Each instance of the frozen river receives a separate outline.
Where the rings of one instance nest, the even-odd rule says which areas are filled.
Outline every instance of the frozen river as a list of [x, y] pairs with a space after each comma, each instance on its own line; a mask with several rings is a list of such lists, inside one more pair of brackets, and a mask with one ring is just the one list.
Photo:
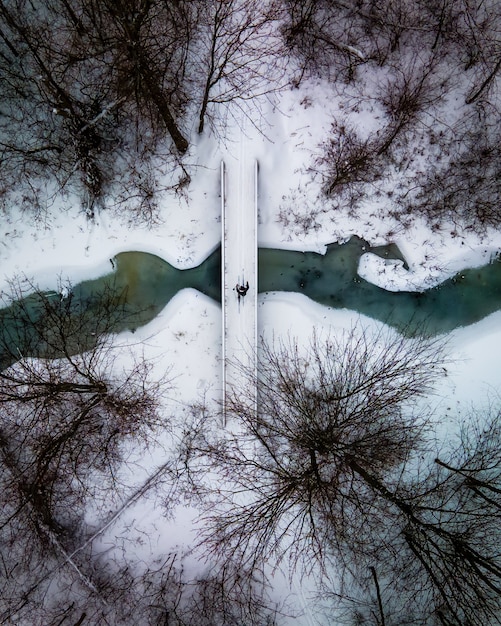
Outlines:
[[[249, 277], [253, 275], [252, 266], [237, 262], [234, 271], [229, 271], [225, 294], [227, 301], [227, 340], [233, 342], [233, 354], [237, 356], [239, 350], [245, 348], [243, 325], [250, 323], [246, 336], [255, 337], [256, 328], [255, 293], [276, 291], [298, 292], [330, 308], [354, 310], [399, 328], [426, 328], [429, 333], [446, 333], [456, 328], [474, 323], [501, 308], [501, 262], [497, 259], [484, 267], [465, 270], [434, 288], [421, 292], [389, 292], [359, 277], [357, 273], [359, 259], [364, 252], [371, 251], [389, 258], [398, 256], [398, 251], [389, 246], [372, 249], [360, 239], [353, 238], [345, 244], [332, 244], [325, 255], [277, 249], [258, 249], [258, 289], [254, 278], [247, 294], [239, 303], [234, 287], [245, 271]], [[110, 273], [100, 278], [82, 282], [72, 287], [71, 304], [76, 309], [87, 308], [90, 320], [102, 294], [112, 291], [120, 295], [123, 305], [123, 315], [116, 315], [115, 331], [132, 330], [149, 322], [158, 315], [174, 295], [184, 288], [193, 288], [221, 303], [221, 251], [218, 247], [199, 267], [181, 271], [157, 256], [141, 252], [126, 252], [118, 254], [110, 265]], [[43, 355], [43, 348], [33, 338], [32, 344], [21, 315], [23, 308], [34, 321], [43, 314], [40, 296], [26, 295], [20, 303], [0, 309], [0, 327], [3, 333], [2, 341], [10, 345], [12, 353], [21, 345], [23, 355]], [[59, 293], [49, 292], [46, 296], [56, 306], [68, 306], [68, 300]], [[0, 367], [6, 367], [14, 359], [6, 354], [0, 355]], [[89, 346], [95, 341], [96, 328], [88, 334]]]

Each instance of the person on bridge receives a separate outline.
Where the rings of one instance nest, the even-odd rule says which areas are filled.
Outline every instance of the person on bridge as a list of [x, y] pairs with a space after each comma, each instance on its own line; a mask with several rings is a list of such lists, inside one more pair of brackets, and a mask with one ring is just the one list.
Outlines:
[[246, 294], [249, 288], [249, 284], [247, 280], [245, 287], [244, 285], [239, 285], [237, 282], [236, 289], [237, 293], [240, 300], [240, 296], [244, 297]]

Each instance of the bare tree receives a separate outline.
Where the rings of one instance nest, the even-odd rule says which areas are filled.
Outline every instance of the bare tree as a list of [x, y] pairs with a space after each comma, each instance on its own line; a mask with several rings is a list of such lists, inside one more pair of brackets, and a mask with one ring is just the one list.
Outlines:
[[[143, 359], [129, 359], [126, 366], [111, 337], [114, 323], [124, 315], [124, 302], [111, 289], [96, 299], [83, 300], [77, 305], [70, 296], [39, 292], [19, 300], [3, 311], [0, 345], [2, 353], [2, 369], [0, 373], [0, 461], [2, 486], [0, 532], [2, 543], [9, 550], [3, 554], [2, 567], [7, 581], [2, 594], [2, 613], [7, 620], [32, 611], [52, 585], [61, 588], [82, 587], [103, 605], [88, 569], [71, 556], [72, 550], [85, 533], [83, 519], [88, 501], [101, 504], [121, 487], [116, 475], [125, 442], [134, 441], [136, 445], [152, 445], [156, 430], [167, 425], [159, 410], [162, 395], [170, 385], [167, 374], [159, 381], [152, 380], [151, 365]], [[59, 595], [54, 589], [54, 595], [48, 594], [48, 604]]]
[[[429, 390], [442, 371], [440, 342], [421, 339], [407, 340], [397, 335], [372, 335], [357, 328], [340, 339], [332, 338], [322, 341], [315, 335], [308, 350], [303, 355], [295, 342], [263, 345], [260, 354], [258, 377], [242, 367], [245, 384], [234, 389], [228, 401], [230, 432], [215, 437], [206, 426], [206, 415], [189, 432], [192, 464], [199, 472], [216, 472], [217, 491], [208, 486], [209, 503], [200, 536], [212, 552], [233, 554], [240, 550], [246, 563], [262, 563], [272, 555], [279, 560], [288, 552], [293, 563], [322, 565], [327, 558], [326, 547], [335, 539], [340, 545], [355, 538], [363, 518], [357, 513], [371, 509], [374, 496], [360, 468], [368, 467], [375, 476], [387, 475], [398, 470], [410, 454], [422, 444], [427, 419], [412, 414], [408, 406]], [[258, 384], [257, 413], [251, 389]]]
[[320, 171], [323, 183], [324, 193], [330, 196], [337, 193], [345, 193], [357, 186], [374, 182], [382, 177], [394, 160], [395, 146], [400, 147], [406, 144], [407, 136], [419, 122], [421, 116], [444, 95], [444, 80], [437, 81], [434, 75], [436, 61], [433, 57], [424, 62], [413, 62], [405, 66], [394, 68], [393, 76], [382, 84], [378, 98], [384, 109], [387, 121], [382, 127], [365, 138], [361, 138], [358, 131], [348, 123], [333, 122], [331, 135], [321, 148], [322, 152], [316, 159], [313, 171]]
[[[415, 467], [401, 476], [399, 483], [390, 488], [366, 472], [366, 478], [376, 494], [392, 505], [386, 516], [396, 513], [396, 524], [392, 527], [384, 517], [380, 518], [380, 532], [365, 537], [372, 545], [372, 550], [359, 544], [351, 555], [351, 567], [345, 589], [351, 589], [341, 600], [343, 605], [351, 604], [359, 624], [385, 624], [462, 625], [499, 624], [501, 601], [501, 557], [499, 552], [501, 508], [500, 455], [500, 411], [495, 402], [487, 409], [470, 414], [460, 425], [459, 439], [445, 442], [439, 458], [428, 456]], [[377, 586], [373, 585], [376, 571]]]
[[501, 130], [499, 119], [494, 110], [480, 108], [455, 127], [453, 136], [444, 141], [444, 149], [449, 156], [445, 163], [430, 164], [424, 175], [415, 180], [415, 191], [404, 201], [409, 210], [422, 214], [432, 223], [446, 219], [473, 227], [480, 228], [491, 225], [496, 227], [500, 222], [501, 216], [499, 210], [501, 195], [501, 158], [500, 147]]
[[383, 66], [388, 63], [396, 65], [405, 59], [408, 50], [430, 53], [436, 50], [444, 54], [444, 46], [457, 31], [461, 9], [452, 0], [424, 0], [416, 2], [405, 0], [392, 0], [382, 3], [365, 0], [353, 3], [342, 0], [284, 0], [287, 17], [282, 30], [286, 45], [295, 59], [299, 61], [302, 75], [312, 73], [351, 83], [357, 82], [357, 70], [362, 65]]
[[[5, 197], [13, 197], [27, 207], [42, 206], [52, 194], [77, 189], [89, 218], [104, 204], [113, 184], [125, 177], [130, 179], [143, 201], [138, 203], [141, 211], [152, 193], [150, 181], [145, 186], [141, 164], [150, 161], [166, 132], [180, 155], [187, 151], [188, 142], [181, 129], [181, 120], [188, 97], [185, 76], [192, 18], [192, 4], [184, 2], [170, 3], [161, 1], [111, 2], [56, 0], [14, 3], [0, 7], [0, 69], [2, 120], [0, 124], [0, 147], [3, 167], [7, 176], [3, 190]], [[177, 155], [164, 150], [162, 161], [176, 161]]]
[[162, 571], [161, 584], [158, 584], [158, 572], [155, 577], [148, 573], [145, 587], [152, 596], [148, 597], [151, 613], [159, 619], [161, 615], [174, 626], [239, 626], [243, 623], [253, 626], [275, 626], [281, 610], [269, 597], [269, 584], [261, 573], [247, 571], [240, 567], [239, 563], [230, 561], [214, 567], [210, 567], [193, 580], [187, 580], [182, 568], [182, 560], [178, 565], [171, 558], [169, 577], [165, 576], [166, 570]]
[[467, 105], [482, 100], [489, 100], [489, 90], [494, 89], [492, 101], [496, 101], [495, 85], [501, 66], [501, 40], [499, 35], [501, 22], [501, 17], [497, 3], [491, 0], [482, 3], [462, 0], [455, 9], [460, 12], [449, 35], [453, 42], [456, 57], [470, 78], [470, 88], [465, 99]]
[[259, 2], [255, 0], [216, 0], [200, 3], [200, 20], [199, 39], [196, 52], [197, 64], [201, 71], [201, 100], [198, 118], [198, 132], [203, 133], [207, 117], [214, 118], [215, 112], [211, 115], [209, 109], [234, 104], [241, 107], [244, 102], [253, 100], [280, 88], [281, 74], [278, 62], [281, 45], [277, 32], [277, 25], [280, 14], [277, 5], [274, 1]]
[[[446, 369], [442, 341], [415, 338], [408, 341], [397, 335], [371, 335], [354, 329], [341, 339], [314, 340], [303, 353], [295, 342], [262, 346], [258, 377], [242, 367], [243, 382], [234, 389], [228, 402], [230, 431], [218, 436], [207, 434], [207, 417], [205, 413], [189, 434], [187, 463], [191, 465], [191, 477], [202, 481], [198, 496], [206, 503], [199, 543], [212, 554], [231, 556], [251, 567], [288, 558], [290, 567], [302, 566], [317, 572], [327, 588], [337, 579], [335, 590], [322, 595], [357, 602], [359, 624], [365, 613], [373, 624], [475, 625], [499, 623], [501, 603], [501, 564], [499, 550], [499, 412], [484, 426], [465, 431], [459, 448], [433, 464], [434, 441], [429, 413], [417, 414], [411, 410], [417, 399], [428, 392]], [[258, 407], [249, 388], [258, 384]], [[216, 486], [199, 477], [208, 472]]]
[[183, 556], [176, 553], [160, 555], [147, 565], [127, 558], [125, 565], [113, 562], [105, 555], [101, 557], [89, 553], [85, 555], [87, 566], [92, 572], [96, 593], [80, 587], [77, 594], [59, 594], [60, 603], [54, 598], [44, 606], [43, 623], [52, 626], [60, 625], [62, 617], [74, 624], [83, 614], [89, 623], [118, 623], [131, 626], [139, 623], [145, 626], [169, 625], [174, 626], [240, 626], [245, 623], [251, 626], [276, 626], [281, 615], [282, 603], [275, 603], [270, 599], [268, 584], [258, 572], [248, 572], [241, 568], [238, 563], [227, 562], [219, 566], [207, 567], [194, 578], [190, 578]]
[[306, 74], [318, 74], [332, 78], [342, 78], [348, 82], [353, 81], [358, 65], [367, 62], [370, 55], [367, 36], [357, 19], [356, 8], [341, 2], [327, 2], [315, 0], [300, 1], [296, 0], [288, 0], [284, 2], [286, 14], [282, 27], [282, 34], [286, 48], [297, 62], [299, 60], [300, 74], [296, 84]]
[[[118, 143], [117, 125], [114, 119], [106, 116], [103, 112], [112, 110], [116, 105], [99, 69], [91, 65], [92, 52], [82, 53], [73, 37], [65, 6], [55, 0], [49, 3], [13, 3], [9, 6], [2, 5], [0, 12], [1, 29], [5, 36], [6, 53], [0, 58], [4, 70], [2, 97], [5, 119], [2, 141], [4, 161], [12, 166], [12, 171], [21, 164], [17, 182], [27, 188], [32, 180], [49, 173], [56, 178], [59, 187], [63, 188], [77, 175], [85, 196], [85, 209], [92, 216], [94, 204], [101, 201], [106, 182], [106, 156]], [[51, 38], [40, 35], [52, 31]]]
[[331, 128], [332, 133], [329, 138], [321, 147], [322, 152], [316, 159], [313, 171], [320, 171], [322, 179], [324, 193], [329, 196], [336, 194], [342, 194], [352, 190], [354, 186], [378, 180], [383, 174], [387, 161], [379, 152], [376, 139], [371, 136], [365, 139], [360, 136], [357, 130], [350, 125], [333, 121]]

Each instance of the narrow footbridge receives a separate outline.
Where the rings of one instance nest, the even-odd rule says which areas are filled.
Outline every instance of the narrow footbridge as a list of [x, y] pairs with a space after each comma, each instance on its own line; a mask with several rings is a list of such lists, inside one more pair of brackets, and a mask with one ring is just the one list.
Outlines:
[[[245, 139], [241, 143], [240, 157], [221, 163], [222, 239], [222, 339], [223, 420], [226, 427], [226, 396], [230, 385], [239, 388], [244, 384], [248, 384], [236, 364], [241, 363], [255, 373], [257, 369], [257, 303], [258, 271], [257, 257], [258, 189], [258, 163], [253, 159], [246, 158]], [[311, 609], [302, 590], [302, 581], [293, 582], [293, 589], [307, 625], [313, 626], [315, 622]], [[245, 296], [238, 297], [236, 286], [249, 283], [249, 288]], [[285, 589], [289, 580], [289, 573], [274, 572], [275, 581], [282, 575]], [[254, 385], [252, 391], [257, 411], [257, 389]]]
[[[221, 164], [222, 238], [222, 345], [223, 418], [226, 422], [226, 396], [230, 385], [234, 387], [244, 384], [243, 376], [236, 363], [240, 363], [255, 372], [257, 363], [257, 201], [258, 162], [246, 156], [245, 140], [241, 142], [239, 159], [227, 160]], [[239, 295], [237, 286], [245, 287], [248, 282], [248, 289], [245, 295]], [[257, 390], [253, 388], [253, 392], [257, 397]]]

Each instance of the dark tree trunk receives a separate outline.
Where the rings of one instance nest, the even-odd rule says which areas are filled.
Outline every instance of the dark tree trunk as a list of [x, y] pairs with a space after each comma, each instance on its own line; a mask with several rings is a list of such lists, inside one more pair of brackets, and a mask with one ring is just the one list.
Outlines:
[[140, 71], [150, 98], [157, 108], [174, 143], [178, 151], [182, 154], [186, 152], [189, 146], [188, 142], [179, 129], [172, 114], [156, 78], [153, 74], [147, 59], [141, 58], [140, 65]]

